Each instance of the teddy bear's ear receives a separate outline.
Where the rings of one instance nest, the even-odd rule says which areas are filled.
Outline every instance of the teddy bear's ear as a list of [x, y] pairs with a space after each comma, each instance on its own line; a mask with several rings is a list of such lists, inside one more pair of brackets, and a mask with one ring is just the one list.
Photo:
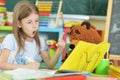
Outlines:
[[90, 29], [91, 25], [90, 22], [86, 21], [85, 21], [80, 25], [82, 26], [86, 26], [86, 29]]
[[71, 29], [76, 25], [73, 25], [69, 28]]

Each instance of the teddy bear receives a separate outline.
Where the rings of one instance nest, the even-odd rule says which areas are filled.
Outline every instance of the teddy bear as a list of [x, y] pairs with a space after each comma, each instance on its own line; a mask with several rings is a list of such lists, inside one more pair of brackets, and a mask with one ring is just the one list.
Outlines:
[[[70, 32], [69, 36], [70, 40], [70, 45], [69, 46], [70, 50], [66, 55], [66, 59], [72, 51], [80, 40], [92, 43], [99, 44], [101, 41], [102, 43], [102, 37], [100, 36], [95, 28], [95, 27], [92, 26], [90, 22], [86, 21], [85, 21], [80, 24], [74, 25], [71, 27], [70, 28]], [[63, 61], [65, 61], [64, 59]]]

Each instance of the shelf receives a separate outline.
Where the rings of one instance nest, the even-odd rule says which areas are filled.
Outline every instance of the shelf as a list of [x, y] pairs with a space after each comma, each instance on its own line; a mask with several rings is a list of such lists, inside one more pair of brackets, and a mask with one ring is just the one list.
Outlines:
[[[45, 32], [59, 32], [64, 30], [61, 28], [54, 28], [44, 27], [40, 27], [39, 26], [38, 31]], [[0, 26], [0, 30], [7, 31], [11, 31], [12, 30], [12, 26]]]
[[[58, 32], [59, 33], [59, 37], [63, 31], [63, 28], [56, 28], [44, 27], [39, 27], [38, 30], [40, 32]], [[0, 26], [0, 31], [12, 31], [12, 26]]]
[[12, 26], [0, 26], [0, 30], [5, 31], [12, 31]]
[[64, 30], [61, 28], [55, 28], [43, 27], [39, 27], [38, 31], [45, 32], [58, 32]]

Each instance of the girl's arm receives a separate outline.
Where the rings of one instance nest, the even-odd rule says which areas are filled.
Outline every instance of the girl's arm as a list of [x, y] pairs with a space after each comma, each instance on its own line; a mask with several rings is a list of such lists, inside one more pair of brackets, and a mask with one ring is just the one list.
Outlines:
[[8, 49], [3, 49], [0, 55], [0, 69], [7, 70], [15, 69], [20, 68], [26, 68], [35, 69], [35, 70], [39, 68], [39, 63], [35, 61], [30, 63], [26, 65], [14, 64], [12, 64], [8, 63], [8, 58], [10, 54], [10, 50]]
[[41, 51], [41, 56], [44, 61], [45, 62], [47, 67], [49, 68], [53, 68], [57, 62], [59, 58], [60, 55], [65, 47], [65, 43], [63, 39], [63, 37], [64, 33], [63, 32], [59, 39], [57, 45], [56, 43], [57, 48], [56, 52], [54, 56], [55, 57], [50, 58], [50, 57], [47, 51]]

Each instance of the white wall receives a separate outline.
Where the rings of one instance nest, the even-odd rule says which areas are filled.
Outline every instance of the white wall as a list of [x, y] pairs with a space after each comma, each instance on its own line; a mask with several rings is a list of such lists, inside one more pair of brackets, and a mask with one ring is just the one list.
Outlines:
[[[106, 21], [106, 16], [93, 16], [79, 15], [75, 15], [63, 14], [64, 22], [65, 23], [72, 21], [75, 21], [80, 22], [86, 20], [90, 21], [92, 25], [96, 27], [97, 30], [104, 30], [105, 29]], [[54, 23], [55, 25], [56, 15], [52, 15], [51, 14], [50, 18], [49, 22], [50, 20], [49, 24], [53, 25]], [[62, 21], [61, 16], [60, 14], [58, 21], [59, 21], [58, 25], [59, 23], [59, 28], [62, 24]], [[50, 27], [50, 26], [49, 25], [49, 27]]]

